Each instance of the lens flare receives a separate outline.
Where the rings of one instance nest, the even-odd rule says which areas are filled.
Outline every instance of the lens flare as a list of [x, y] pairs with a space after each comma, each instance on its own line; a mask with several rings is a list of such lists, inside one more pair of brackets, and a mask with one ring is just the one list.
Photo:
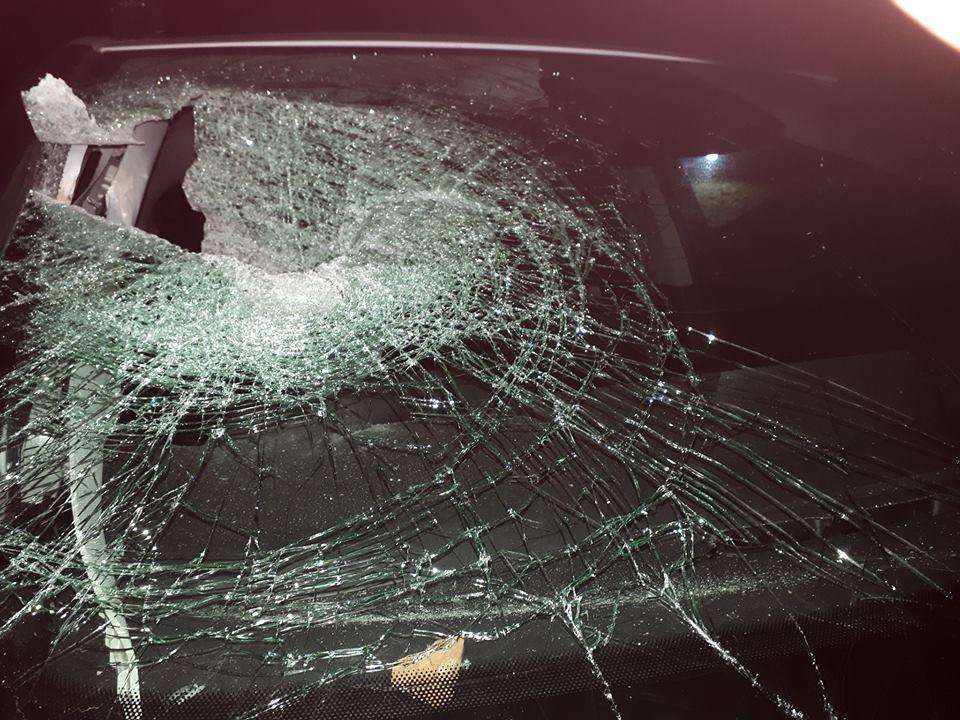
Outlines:
[[955, 49], [960, 50], [960, 5], [942, 0], [893, 0], [894, 4], [930, 32]]

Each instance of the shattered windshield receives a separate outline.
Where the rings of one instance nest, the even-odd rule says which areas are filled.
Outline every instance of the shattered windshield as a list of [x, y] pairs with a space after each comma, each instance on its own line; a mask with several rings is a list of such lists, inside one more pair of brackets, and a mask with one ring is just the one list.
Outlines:
[[[50, 667], [87, 668], [130, 719], [152, 707], [200, 704], [222, 679], [252, 692], [234, 717], [262, 717], [338, 687], [369, 683], [407, 714], [457, 708], [470, 678], [504, 677], [503, 662], [541, 668], [556, 657], [579, 658], [584, 683], [601, 688], [615, 717], [622, 656], [666, 638], [685, 638], [676, 653], [694, 669], [718, 661], [790, 717], [834, 716], [832, 689], [818, 679], [816, 614], [868, 603], [887, 609], [918, 594], [947, 595], [956, 565], [958, 389], [945, 315], [957, 293], [944, 263], [958, 212], [948, 196], [892, 179], [885, 169], [785, 138], [783, 124], [691, 69], [643, 66], [626, 97], [612, 67], [517, 57], [333, 55], [127, 59], [87, 85], [47, 77], [24, 101], [39, 138], [55, 147], [137, 147], [142, 122], [169, 122], [151, 183], [172, 155], [173, 127], [184, 128], [190, 151], [170, 192], [203, 217], [199, 249], [165, 227], [159, 189], [147, 184], [144, 205], [126, 223], [112, 191], [87, 205], [66, 199], [42, 185], [29, 195], [8, 246], [3, 271], [5, 340], [13, 360], [3, 378], [3, 633], [39, 622], [44, 653], [21, 667], [23, 683]], [[774, 619], [811, 670], [814, 700], [783, 694], [765, 680], [763, 654], [733, 629]], [[883, 239], [930, 239], [925, 258], [899, 261]], [[124, 173], [103, 149], [95, 174]]]

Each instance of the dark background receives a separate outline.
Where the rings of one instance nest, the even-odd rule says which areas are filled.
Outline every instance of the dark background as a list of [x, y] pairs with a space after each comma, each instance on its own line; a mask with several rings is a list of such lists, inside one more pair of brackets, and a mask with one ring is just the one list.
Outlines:
[[476, 0], [348, 0], [344, 2], [297, 0], [51, 0], [4, 0], [0, 15], [3, 38], [3, 87], [32, 82], [46, 53], [72, 39], [85, 36], [127, 37], [286, 33], [412, 33], [555, 40], [577, 43], [615, 44], [650, 50], [667, 50], [749, 64], [779, 65], [830, 74], [906, 75], [941, 67], [953, 53], [904, 16], [889, 0]]

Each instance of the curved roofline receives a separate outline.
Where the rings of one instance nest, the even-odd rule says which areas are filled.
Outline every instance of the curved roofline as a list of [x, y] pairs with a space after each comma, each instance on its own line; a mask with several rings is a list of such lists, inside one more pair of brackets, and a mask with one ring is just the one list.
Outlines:
[[[186, 52], [200, 50], [299, 50], [446, 51], [592, 57], [647, 61], [706, 66], [731, 67], [731, 63], [720, 60], [667, 52], [649, 51], [619, 46], [576, 45], [543, 41], [517, 41], [506, 39], [477, 39], [442, 36], [431, 37], [389, 34], [383, 35], [355, 35], [290, 35], [226, 36], [168, 39], [149, 38], [118, 41], [105, 38], [83, 38], [75, 40], [72, 44], [87, 46], [100, 55], [115, 55], [158, 52]], [[780, 72], [827, 84], [836, 83], [838, 78], [797, 69], [781, 68]]]
[[651, 52], [612, 46], [582, 46], [557, 43], [517, 42], [505, 40], [486, 40], [386, 35], [378, 36], [236, 36], [166, 40], [152, 39], [116, 41], [98, 38], [77, 40], [77, 44], [86, 45], [101, 54], [204, 50], [282, 49], [340, 49], [446, 51], [500, 52], [516, 54], [542, 54], [602, 57], [707, 65], [720, 65], [718, 61], [678, 54]]

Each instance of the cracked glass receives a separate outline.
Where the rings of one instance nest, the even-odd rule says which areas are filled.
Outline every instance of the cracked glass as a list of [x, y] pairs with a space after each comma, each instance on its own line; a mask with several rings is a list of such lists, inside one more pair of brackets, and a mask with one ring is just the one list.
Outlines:
[[[775, 310], [748, 321], [771, 326], [774, 341], [751, 347], [738, 327], [677, 301], [697, 273], [745, 270], [749, 297], [776, 296], [787, 264], [843, 271], [835, 286], [793, 275], [797, 294], [829, 298], [839, 286], [857, 288], [845, 307], [859, 308], [875, 282], [807, 227], [802, 199], [784, 216], [781, 189], [755, 180], [772, 153], [764, 148], [687, 155], [677, 162], [630, 160], [676, 154], [654, 121], [612, 149], [604, 134], [614, 121], [564, 93], [587, 82], [527, 59], [383, 57], [371, 54], [314, 61], [279, 57], [130, 62], [107, 83], [77, 89], [103, 133], [192, 108], [196, 157], [182, 183], [189, 205], [205, 217], [201, 252], [32, 193], [6, 251], [4, 324], [16, 361], [4, 377], [3, 582], [9, 609], [2, 630], [40, 616], [53, 636], [42, 664], [66, 663], [75, 644], [104, 649], [82, 661], [108, 668], [127, 717], [141, 716], [141, 694], [158, 689], [172, 705], [201, 701], [216, 675], [261, 690], [241, 715], [254, 718], [288, 706], [333, 683], [392, 670], [393, 686], [434, 710], [452, 702], [458, 671], [511, 658], [580, 657], [616, 716], [619, 706], [602, 653], [679, 633], [733, 670], [789, 717], [834, 715], [832, 691], [817, 679], [817, 702], [804, 706], [766, 682], [761, 658], [739, 646], [720, 617], [748, 623], [776, 615], [818, 679], [809, 596], [826, 591], [828, 607], [856, 598], [893, 602], [919, 590], [947, 594], [948, 565], [928, 537], [899, 530], [901, 508], [953, 508], [958, 500], [956, 431], [942, 421], [956, 411], [954, 389], [914, 347], [850, 348], [786, 360], [804, 324]], [[664, 189], [678, 172], [687, 177], [685, 202], [698, 208], [701, 232], [735, 238], [721, 249], [682, 247], [692, 225], [675, 226], [679, 191]], [[736, 246], [754, 222], [784, 241], [786, 260]], [[785, 176], [795, 177], [826, 161], [793, 147]], [[812, 203], [849, 170], [830, 157]], [[908, 405], [934, 395], [939, 416]]]

